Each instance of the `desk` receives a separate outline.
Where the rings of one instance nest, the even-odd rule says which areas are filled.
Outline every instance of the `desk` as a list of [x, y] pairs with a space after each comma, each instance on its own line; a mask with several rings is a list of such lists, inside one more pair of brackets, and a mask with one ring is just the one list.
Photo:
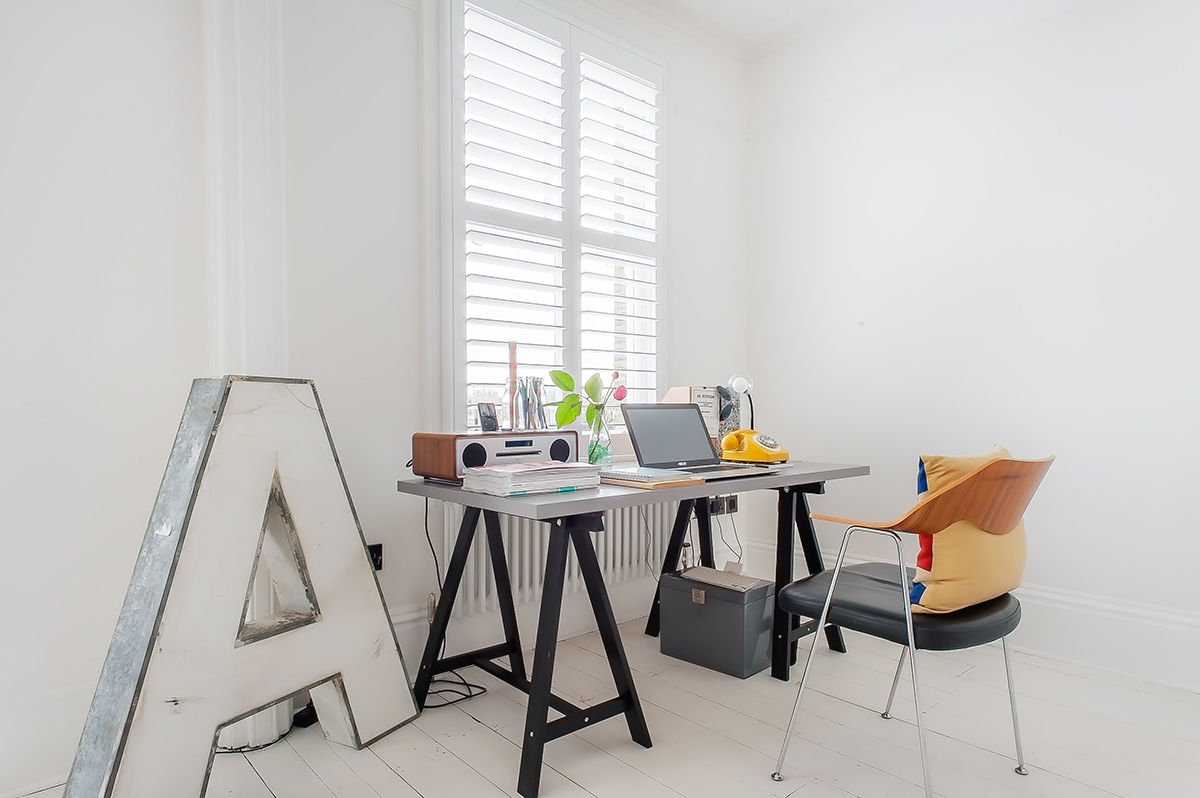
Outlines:
[[[712, 565], [713, 555], [707, 501], [696, 501], [714, 495], [773, 488], [779, 493], [776, 589], [791, 581], [793, 552], [792, 526], [798, 527], [809, 570], [823, 569], [804, 494], [821, 493], [827, 480], [868, 474], [869, 467], [800, 462], [760, 475], [657, 490], [646, 490], [606, 485], [576, 492], [512, 497], [500, 497], [465, 491], [454, 485], [413, 479], [397, 481], [399, 492], [460, 504], [465, 510], [414, 686], [418, 706], [424, 707], [433, 675], [472, 664], [529, 695], [517, 790], [525, 798], [537, 797], [544, 747], [549, 741], [618, 715], [624, 715], [633, 741], [650, 748], [652, 744], [589, 532], [602, 531], [604, 511], [666, 501], [680, 502], [663, 565], [663, 572], [677, 568], [682, 541], [693, 512], [699, 521], [702, 562]], [[578, 707], [550, 692], [569, 544], [574, 546], [618, 695], [588, 709]], [[442, 659], [438, 656], [481, 514], [484, 520], [505, 642]], [[498, 517], [500, 513], [550, 523], [550, 532], [531, 679], [527, 677], [518, 631], [514, 604]], [[785, 680], [798, 636], [815, 628], [815, 622], [801, 626], [776, 607], [772, 648], [773, 675]], [[658, 592], [650, 609], [647, 633], [658, 633]], [[844, 651], [838, 629], [828, 627], [830, 645]], [[550, 707], [564, 716], [549, 722]], [[507, 656], [508, 668], [494, 661]]]

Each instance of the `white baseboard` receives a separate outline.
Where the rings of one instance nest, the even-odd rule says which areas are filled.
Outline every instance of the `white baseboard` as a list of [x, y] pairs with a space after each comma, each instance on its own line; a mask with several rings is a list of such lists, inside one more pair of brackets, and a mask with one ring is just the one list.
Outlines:
[[[1145, 604], [1117, 601], [1108, 596], [1066, 590], [1043, 585], [1025, 584], [1014, 592], [1023, 605], [1022, 621], [1012, 639], [1017, 649], [1058, 661], [1086, 666], [1191, 691], [1200, 691], [1200, 673], [1194, 665], [1200, 658], [1200, 614]], [[773, 561], [775, 545], [771, 542], [748, 540], [744, 545], [760, 564]], [[831, 566], [836, 561], [837, 551], [822, 551], [823, 560]], [[798, 555], [794, 570], [797, 575], [805, 573], [802, 557]], [[863, 562], [868, 560], [847, 555], [847, 563]]]
[[1110, 597], [1034, 585], [1024, 585], [1015, 592], [1023, 605], [1022, 623], [1013, 636], [1018, 649], [1066, 662], [1085, 665], [1191, 691], [1200, 691], [1200, 673], [1194, 664], [1200, 660], [1200, 614], [1177, 611], [1137, 603], [1113, 601]]

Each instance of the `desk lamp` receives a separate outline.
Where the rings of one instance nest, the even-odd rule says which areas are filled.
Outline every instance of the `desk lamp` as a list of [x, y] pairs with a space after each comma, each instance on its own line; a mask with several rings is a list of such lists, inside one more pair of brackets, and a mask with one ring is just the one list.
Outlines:
[[754, 408], [751, 393], [754, 384], [750, 378], [742, 375], [734, 375], [729, 378], [727, 382], [727, 387], [736, 394], [744, 394], [749, 402], [750, 414], [750, 421], [749, 428], [754, 430]]

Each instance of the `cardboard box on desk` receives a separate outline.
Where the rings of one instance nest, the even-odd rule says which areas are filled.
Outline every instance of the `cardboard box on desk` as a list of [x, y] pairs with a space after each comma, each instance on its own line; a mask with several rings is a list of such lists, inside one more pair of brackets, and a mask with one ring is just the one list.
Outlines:
[[698, 405], [710, 437], [718, 444], [723, 437], [733, 431], [741, 428], [739, 397], [724, 387], [682, 386], [673, 386], [667, 390], [661, 401], [665, 404], [685, 404], [694, 403]]

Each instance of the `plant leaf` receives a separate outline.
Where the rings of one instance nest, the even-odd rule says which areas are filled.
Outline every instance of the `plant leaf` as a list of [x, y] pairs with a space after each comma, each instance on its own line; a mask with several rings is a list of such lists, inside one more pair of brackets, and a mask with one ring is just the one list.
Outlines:
[[575, 389], [575, 383], [573, 378], [566, 372], [562, 370], [550, 370], [549, 375], [554, 384], [566, 392], [573, 392]]
[[581, 401], [577, 394], [569, 394], [559, 405], [555, 415], [556, 423], [559, 428], [565, 427], [574, 421], [579, 416], [581, 405]]
[[589, 427], [593, 427], [595, 423], [597, 405], [593, 404], [588, 404], [586, 412], [586, 422]]
[[602, 400], [601, 395], [603, 388], [603, 384], [599, 373], [595, 373], [587, 380], [584, 386], [584, 390], [588, 397], [595, 403], [600, 403]]

